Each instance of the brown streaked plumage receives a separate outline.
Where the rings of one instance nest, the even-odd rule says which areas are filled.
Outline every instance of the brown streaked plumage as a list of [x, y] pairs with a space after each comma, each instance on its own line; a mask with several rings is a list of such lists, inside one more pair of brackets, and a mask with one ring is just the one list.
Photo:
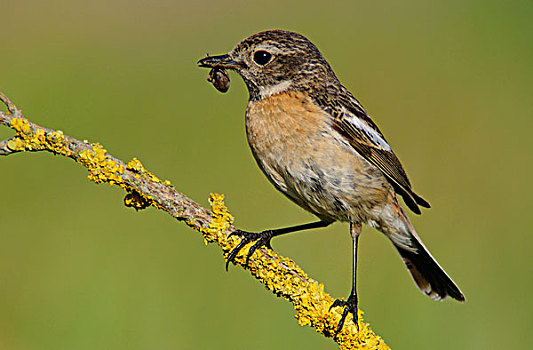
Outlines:
[[293, 201], [319, 218], [319, 222], [257, 233], [240, 231], [235, 233], [243, 237], [242, 241], [228, 256], [227, 263], [231, 262], [246, 243], [256, 241], [249, 251], [247, 260], [261, 244], [270, 247], [271, 238], [285, 233], [326, 226], [335, 221], [349, 222], [353, 245], [353, 262], [352, 291], [347, 301], [337, 300], [331, 307], [342, 306], [344, 310], [336, 332], [341, 330], [348, 312], [352, 313], [357, 326], [356, 262], [358, 238], [363, 222], [384, 233], [396, 247], [419, 289], [437, 301], [449, 296], [460, 301], [465, 301], [462, 293], [426, 249], [396, 198], [400, 193], [409, 209], [420, 215], [419, 206], [429, 207], [428, 203], [414, 192], [404, 169], [381, 132], [358, 101], [339, 81], [328, 62], [308, 39], [297, 33], [275, 30], [255, 34], [243, 40], [227, 55], [206, 57], [198, 62], [201, 67], [236, 70], [245, 81], [250, 94], [246, 115], [246, 130], [249, 143], [257, 163], [275, 187]]

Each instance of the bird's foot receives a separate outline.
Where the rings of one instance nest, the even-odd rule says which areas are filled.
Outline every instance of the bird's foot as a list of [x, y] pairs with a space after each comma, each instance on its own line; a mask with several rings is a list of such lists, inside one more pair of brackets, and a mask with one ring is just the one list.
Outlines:
[[242, 239], [238, 245], [229, 253], [226, 262], [226, 270], [228, 270], [229, 262], [233, 262], [237, 255], [244, 246], [251, 242], [256, 241], [250, 248], [247, 254], [246, 259], [246, 265], [248, 265], [249, 259], [252, 256], [256, 249], [262, 246], [272, 249], [270, 242], [273, 236], [273, 230], [268, 230], [257, 233], [253, 232], [249, 232], [240, 230], [236, 230], [229, 235], [229, 237], [236, 235], [242, 237]]
[[334, 337], [336, 337], [338, 333], [342, 330], [345, 320], [345, 319], [349, 312], [352, 313], [354, 323], [356, 327], [357, 332], [359, 332], [358, 315], [358, 300], [357, 295], [353, 289], [350, 295], [347, 300], [336, 299], [330, 307], [329, 310], [335, 307], [340, 306], [344, 308], [341, 319], [339, 323], [335, 332]]

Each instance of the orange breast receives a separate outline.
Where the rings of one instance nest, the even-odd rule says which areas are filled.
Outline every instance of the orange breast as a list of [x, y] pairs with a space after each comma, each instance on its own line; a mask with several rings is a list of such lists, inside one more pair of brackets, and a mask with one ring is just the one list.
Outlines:
[[[254, 153], [283, 151], [283, 149], [289, 149], [293, 151], [297, 151], [302, 148], [302, 142], [308, 143], [307, 139], [312, 135], [316, 134], [321, 129], [329, 128], [328, 121], [328, 116], [305, 95], [297, 92], [286, 92], [281, 94], [275, 95], [257, 102], [250, 102], [246, 112], [246, 126], [248, 139]], [[263, 154], [257, 154], [259, 157]]]
[[246, 113], [246, 125], [248, 140], [257, 163], [274, 186], [297, 204], [323, 219], [366, 222], [370, 208], [383, 201], [388, 192], [385, 178], [377, 168], [361, 157], [345, 139], [330, 126], [330, 116], [314, 104], [311, 99], [301, 93], [287, 92], [249, 104]]

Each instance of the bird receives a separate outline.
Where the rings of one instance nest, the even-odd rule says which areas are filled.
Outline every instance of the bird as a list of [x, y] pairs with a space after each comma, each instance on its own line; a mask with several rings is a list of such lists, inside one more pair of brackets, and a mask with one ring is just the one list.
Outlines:
[[[399, 195], [412, 213], [421, 214], [420, 207], [429, 208], [430, 204], [415, 192], [403, 167], [383, 134], [362, 105], [340, 81], [317, 47], [302, 34], [283, 30], [268, 30], [251, 35], [240, 42], [227, 54], [205, 57], [197, 62], [198, 67], [235, 71], [242, 77], [250, 95], [245, 114], [246, 135], [254, 158], [260, 168], [274, 187], [295, 203], [319, 218], [316, 222], [259, 232], [236, 230], [232, 234], [242, 238], [238, 245], [228, 253], [226, 268], [247, 244], [254, 242], [246, 255], [246, 265], [258, 247], [271, 247], [271, 239], [287, 233], [328, 226], [336, 221], [349, 223], [352, 242], [352, 289], [347, 299], [336, 299], [329, 308], [341, 307], [342, 315], [334, 335], [340, 333], [349, 312], [358, 331], [357, 261], [358, 239], [364, 224], [376, 229], [388, 237], [400, 255], [417, 287], [434, 300], [444, 300], [447, 296], [464, 303], [465, 296], [426, 248], [399, 202]], [[220, 75], [229, 87], [227, 75]]]

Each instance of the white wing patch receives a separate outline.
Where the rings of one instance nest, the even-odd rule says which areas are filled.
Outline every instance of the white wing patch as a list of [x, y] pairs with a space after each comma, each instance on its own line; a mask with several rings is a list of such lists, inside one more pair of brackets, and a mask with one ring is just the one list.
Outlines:
[[365, 121], [350, 113], [343, 107], [343, 114], [344, 120], [352, 125], [359, 130], [371, 140], [374, 145], [378, 146], [382, 149], [387, 151], [391, 151], [391, 147], [378, 132], [368, 125]]

